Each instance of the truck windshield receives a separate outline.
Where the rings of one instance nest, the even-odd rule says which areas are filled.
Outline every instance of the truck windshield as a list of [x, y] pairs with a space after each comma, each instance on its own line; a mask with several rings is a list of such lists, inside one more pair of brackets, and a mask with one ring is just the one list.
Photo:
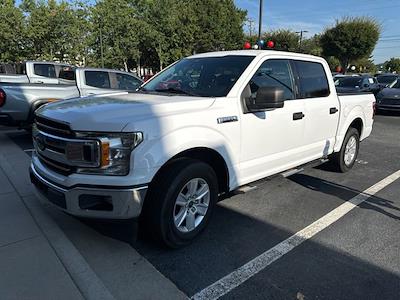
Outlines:
[[227, 95], [240, 76], [254, 58], [254, 56], [244, 56], [230, 55], [232, 56], [216, 57], [189, 58], [181, 60], [161, 73], [142, 87], [139, 91], [177, 94], [208, 97], [223, 97]]
[[389, 87], [393, 88], [400, 89], [400, 80], [398, 79]]
[[394, 82], [398, 77], [397, 75], [392, 75], [382, 76], [382, 75], [377, 77], [377, 81], [382, 84], [390, 84]]

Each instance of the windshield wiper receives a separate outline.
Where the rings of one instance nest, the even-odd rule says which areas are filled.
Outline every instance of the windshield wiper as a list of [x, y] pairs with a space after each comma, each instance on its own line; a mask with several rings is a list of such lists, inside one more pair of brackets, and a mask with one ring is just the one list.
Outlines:
[[171, 93], [182, 94], [192, 96], [198, 96], [198, 95], [191, 93], [187, 91], [185, 91], [181, 89], [172, 87], [167, 87], [169, 88], [163, 89], [159, 88], [154, 90], [157, 92], [164, 92]]

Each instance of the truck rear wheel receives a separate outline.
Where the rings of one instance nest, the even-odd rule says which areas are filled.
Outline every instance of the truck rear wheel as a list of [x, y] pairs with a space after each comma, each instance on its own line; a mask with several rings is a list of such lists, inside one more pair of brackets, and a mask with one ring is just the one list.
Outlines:
[[172, 248], [178, 248], [188, 244], [201, 233], [208, 223], [218, 197], [218, 186], [217, 177], [213, 169], [207, 164], [197, 160], [189, 159], [179, 159], [167, 167], [150, 186], [148, 197], [146, 197], [143, 217], [143, 221], [146, 227], [146, 232], [151, 234], [153, 238], [163, 243]]
[[357, 157], [358, 156], [360, 139], [359, 133], [357, 129], [351, 127], [347, 132], [345, 137], [340, 151], [332, 155], [331, 161], [335, 169], [340, 172], [344, 173], [348, 171], [353, 167]]

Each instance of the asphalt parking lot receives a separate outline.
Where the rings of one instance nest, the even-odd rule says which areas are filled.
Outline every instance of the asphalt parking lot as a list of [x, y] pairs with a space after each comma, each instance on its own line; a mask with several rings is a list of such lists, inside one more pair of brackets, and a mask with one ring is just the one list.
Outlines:
[[[219, 202], [210, 225], [196, 242], [188, 247], [178, 250], [164, 249], [141, 238], [134, 240], [135, 227], [133, 221], [113, 222], [79, 220], [53, 209], [45, 208], [117, 299], [135, 298], [130, 293], [136, 277], [131, 274], [132, 268], [139, 268], [139, 261], [132, 259], [132, 247], [187, 295], [191, 297], [293, 235], [348, 201], [386, 177], [400, 170], [400, 115], [377, 115], [372, 136], [362, 143], [357, 163], [349, 173], [341, 174], [333, 172], [326, 164], [307, 169], [303, 172], [286, 178], [279, 176], [256, 183], [257, 188], [243, 194], [239, 194]], [[275, 261], [222, 297], [228, 299], [400, 299], [400, 178], [389, 185], [326, 228]], [[6, 134], [29, 155], [32, 148], [29, 134], [22, 131], [11, 131]]]

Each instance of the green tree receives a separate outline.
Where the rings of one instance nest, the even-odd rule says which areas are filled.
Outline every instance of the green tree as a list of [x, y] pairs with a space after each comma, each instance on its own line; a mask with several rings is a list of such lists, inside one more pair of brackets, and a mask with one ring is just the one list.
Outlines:
[[11, 0], [2, 0], [0, 3], [0, 61], [11, 62], [17, 61], [23, 58], [24, 47], [23, 46], [23, 16], [22, 12], [19, 8], [15, 7], [15, 1]]
[[195, 18], [196, 30], [194, 44], [194, 51], [199, 53], [203, 52], [221, 50], [230, 50], [243, 48], [242, 47], [244, 39], [243, 26], [246, 19], [247, 12], [236, 7], [233, 0], [194, 0], [186, 2], [191, 6], [191, 13]]
[[195, 40], [195, 36], [197, 29], [196, 21], [191, 8], [191, 1], [185, 0], [178, 1], [176, 0], [154, 0], [148, 2], [148, 12], [146, 15], [147, 30], [146, 31], [144, 45], [149, 51], [143, 50], [146, 54], [155, 53], [159, 62], [157, 68], [161, 69], [166, 65], [183, 57], [190, 55], [193, 51]]
[[313, 37], [306, 39], [303, 40], [302, 45], [300, 51], [303, 53], [309, 54], [317, 56], [322, 56], [322, 51], [323, 53], [320, 43], [320, 35], [314, 35]]
[[138, 17], [138, 13], [134, 2], [126, 0], [103, 0], [97, 2], [92, 11], [92, 26], [91, 47], [93, 51], [94, 64], [98, 66], [102, 65], [102, 57], [104, 58], [104, 67], [115, 68], [123, 68], [128, 70], [133, 61], [138, 63], [140, 56], [139, 45], [142, 34], [148, 26]]
[[390, 72], [393, 72], [400, 73], [400, 58], [391, 58], [390, 60], [385, 62], [384, 65], [384, 69]]
[[270, 40], [274, 42], [275, 44], [275, 49], [278, 50], [288, 51], [295, 52], [299, 50], [299, 35], [296, 33], [290, 30], [284, 29], [280, 29], [273, 31], [264, 33], [262, 37], [265, 41], [269, 41]]
[[85, 49], [87, 48], [87, 32], [89, 27], [87, 6], [82, 2], [75, 1], [71, 3], [63, 1], [59, 2], [54, 0], [42, 1], [26, 0], [22, 2], [21, 8], [26, 12], [25, 41], [26, 47], [28, 51], [28, 57], [32, 59], [40, 59], [65, 61], [74, 63], [80, 60], [84, 60]]
[[370, 56], [376, 45], [379, 38], [381, 29], [379, 23], [373, 19], [365, 17], [357, 17], [353, 18], [345, 18], [342, 20], [337, 22], [335, 27], [327, 29], [322, 35], [320, 41], [324, 56], [333, 56], [339, 59], [345, 73], [351, 61]]
[[358, 73], [371, 73], [373, 74], [377, 72], [377, 68], [372, 59], [372, 57], [365, 57], [351, 62], [351, 64], [355, 66]]

